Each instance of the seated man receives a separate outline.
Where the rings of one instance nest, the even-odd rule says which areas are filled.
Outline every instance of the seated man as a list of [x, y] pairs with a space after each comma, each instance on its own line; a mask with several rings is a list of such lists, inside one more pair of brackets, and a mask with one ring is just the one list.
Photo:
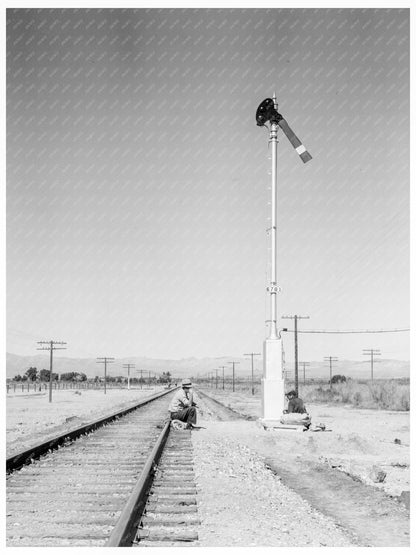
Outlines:
[[307, 411], [304, 405], [303, 400], [298, 397], [295, 390], [290, 390], [286, 395], [289, 401], [288, 403], [288, 407], [287, 411], [284, 412], [288, 413], [307, 413]]
[[302, 400], [303, 399], [298, 398], [295, 390], [291, 390], [285, 395], [289, 400], [287, 410], [284, 410], [280, 422], [283, 424], [291, 426], [301, 426], [305, 429], [309, 429], [311, 422], [311, 418], [306, 409]]
[[186, 429], [192, 429], [196, 423], [197, 417], [196, 403], [194, 397], [191, 380], [185, 378], [182, 382], [182, 388], [174, 396], [169, 406], [169, 409], [171, 420], [178, 420], [186, 423]]

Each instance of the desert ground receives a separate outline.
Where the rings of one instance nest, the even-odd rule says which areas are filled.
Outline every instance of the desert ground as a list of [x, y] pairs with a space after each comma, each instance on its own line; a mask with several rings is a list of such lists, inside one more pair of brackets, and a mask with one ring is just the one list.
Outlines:
[[28, 393], [19, 391], [8, 393], [6, 403], [6, 434], [7, 456], [12, 453], [22, 451], [32, 445], [59, 435], [68, 430], [73, 429], [114, 411], [118, 408], [124, 408], [159, 391], [162, 387], [154, 388], [108, 389], [105, 395], [102, 389], [92, 389], [80, 390], [76, 389], [52, 390], [52, 402], [49, 402], [48, 391], [44, 390], [40, 393], [32, 391]]
[[[217, 422], [214, 408], [205, 406], [201, 399], [198, 424], [203, 427], [192, 435], [195, 453], [196, 474], [201, 494], [200, 512], [203, 518], [201, 533], [202, 545], [209, 546], [405, 546], [409, 545], [410, 433], [409, 412], [360, 409], [348, 405], [308, 404], [313, 424], [324, 423], [326, 432], [281, 432], [263, 429], [257, 422], [260, 412], [260, 397], [249, 392], [204, 388], [203, 391], [249, 419]], [[53, 402], [49, 404], [47, 392], [7, 395], [7, 455], [26, 449], [32, 444], [61, 433], [155, 393], [156, 389], [110, 389], [105, 396], [102, 390], [63, 390], [54, 392]]]

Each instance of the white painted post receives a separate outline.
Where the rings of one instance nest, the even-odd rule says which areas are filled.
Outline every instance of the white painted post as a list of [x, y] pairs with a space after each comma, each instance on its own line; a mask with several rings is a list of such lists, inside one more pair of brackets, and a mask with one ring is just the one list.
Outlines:
[[[278, 126], [276, 122], [271, 121], [270, 138], [272, 153], [272, 204], [271, 227], [270, 233], [271, 237], [271, 275], [270, 284], [267, 288], [270, 298], [270, 319], [268, 336], [263, 345], [263, 376], [261, 385], [262, 397], [262, 417], [260, 421], [266, 425], [271, 425], [275, 422], [279, 422], [284, 409], [284, 384], [282, 357], [282, 341], [277, 330], [277, 295], [280, 290], [277, 284], [277, 147], [278, 141], [277, 134]], [[276, 97], [274, 93], [273, 100], [276, 108]]]

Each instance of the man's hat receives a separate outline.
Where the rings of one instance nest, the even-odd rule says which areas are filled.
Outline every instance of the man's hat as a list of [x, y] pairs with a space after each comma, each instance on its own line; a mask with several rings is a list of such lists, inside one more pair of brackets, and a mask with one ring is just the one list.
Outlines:
[[182, 381], [182, 387], [191, 387], [192, 385], [192, 383], [190, 379], [185, 379], [183, 380]]
[[292, 395], [296, 397], [296, 391], [294, 390], [292, 390], [288, 392], [287, 391], [286, 396], [290, 396]]

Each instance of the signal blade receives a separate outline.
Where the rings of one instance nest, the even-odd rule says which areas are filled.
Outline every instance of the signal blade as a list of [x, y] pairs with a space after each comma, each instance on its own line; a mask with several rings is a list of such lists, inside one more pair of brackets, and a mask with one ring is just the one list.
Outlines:
[[292, 145], [301, 158], [304, 163], [305, 163], [312, 159], [312, 157], [290, 127], [285, 119], [282, 117], [277, 123], [282, 130], [285, 134]]

